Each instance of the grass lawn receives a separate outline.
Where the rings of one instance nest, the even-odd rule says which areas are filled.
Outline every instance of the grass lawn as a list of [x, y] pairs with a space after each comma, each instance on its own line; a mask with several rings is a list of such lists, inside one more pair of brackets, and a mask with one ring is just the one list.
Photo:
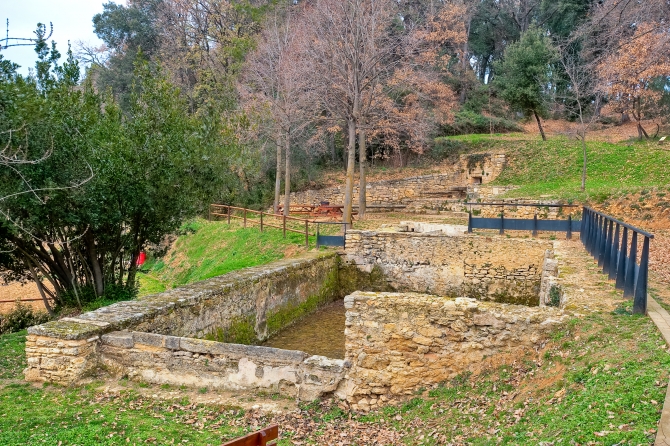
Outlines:
[[119, 444], [215, 444], [274, 422], [280, 423], [282, 438], [279, 444], [326, 444], [338, 435], [349, 444], [370, 444], [377, 432], [397, 431], [404, 444], [511, 444], [652, 444], [670, 372], [670, 355], [656, 328], [648, 318], [630, 315], [630, 304], [613, 313], [595, 313], [572, 321], [552, 334], [543, 350], [500, 367], [491, 357], [476, 375], [465, 374], [436, 388], [426, 389], [400, 407], [389, 407], [364, 415], [351, 413], [332, 403], [306, 403], [298, 413], [266, 414], [229, 407], [191, 403], [184, 397], [164, 401], [144, 396], [138, 390], [149, 390], [145, 384], [122, 381], [126, 389], [119, 393], [108, 393], [103, 382], [94, 382], [81, 388], [64, 388], [57, 386], [34, 386], [21, 382], [25, 359], [23, 352], [25, 332], [0, 336], [0, 445], [46, 444], [79, 445]]
[[601, 202], [613, 195], [654, 187], [667, 189], [670, 184], [670, 152], [654, 142], [612, 143], [587, 141], [587, 181], [586, 192], [580, 192], [582, 165], [582, 153], [581, 142], [563, 137], [552, 137], [546, 142], [515, 134], [502, 137], [494, 135], [467, 135], [443, 138], [453, 144], [465, 144], [470, 151], [505, 151], [508, 156], [507, 166], [493, 184], [502, 185], [521, 185], [520, 189], [510, 192], [505, 196], [538, 198], [544, 196], [568, 200]]
[[[251, 266], [263, 265], [290, 255], [294, 255], [306, 251], [304, 234], [287, 232], [287, 237], [283, 238], [282, 230], [267, 227], [262, 233], [257, 226], [245, 228], [235, 221], [229, 225], [225, 222], [198, 220], [184, 227], [183, 235], [178, 237], [173, 246], [163, 258], [151, 259], [143, 266], [144, 273], [139, 274], [140, 288], [140, 295], [144, 295], [161, 292], [166, 289], [206, 279]], [[314, 237], [310, 237], [310, 247], [314, 248]]]

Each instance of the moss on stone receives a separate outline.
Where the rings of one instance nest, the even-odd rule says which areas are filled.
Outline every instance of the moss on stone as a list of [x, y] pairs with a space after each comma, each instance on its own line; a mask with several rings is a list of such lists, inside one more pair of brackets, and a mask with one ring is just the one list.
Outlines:
[[228, 343], [251, 345], [257, 344], [258, 340], [254, 329], [255, 315], [249, 315], [251, 316], [233, 318], [228, 326], [224, 328], [220, 327], [216, 328], [212, 332], [205, 336], [206, 340]]
[[354, 264], [340, 260], [339, 271], [339, 277], [340, 293], [342, 297], [350, 294], [356, 291], [396, 291], [388, 282], [381, 268], [377, 265], [373, 266], [372, 271], [368, 273], [362, 271]]

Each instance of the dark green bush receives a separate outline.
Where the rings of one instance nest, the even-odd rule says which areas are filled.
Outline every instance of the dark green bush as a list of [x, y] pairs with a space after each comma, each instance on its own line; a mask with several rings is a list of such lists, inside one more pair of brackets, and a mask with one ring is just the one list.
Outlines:
[[64, 307], [70, 307], [74, 308], [79, 307], [79, 302], [86, 311], [100, 307], [99, 303], [103, 302], [107, 305], [117, 302], [133, 299], [137, 294], [138, 290], [136, 286], [131, 287], [121, 286], [114, 284], [108, 284], [105, 288], [105, 295], [98, 297], [96, 296], [93, 287], [89, 286], [78, 288], [77, 294], [71, 290], [61, 296]]
[[514, 122], [507, 119], [496, 117], [490, 117], [467, 110], [462, 110], [455, 114], [455, 118], [453, 123], [443, 126], [443, 130], [445, 134], [450, 135], [490, 133], [492, 129], [494, 133], [502, 133], [519, 132], [523, 130]]
[[433, 146], [428, 154], [433, 159], [439, 161], [447, 159], [454, 161], [458, 159], [459, 155], [468, 151], [468, 146], [465, 142], [444, 138], [436, 138]]
[[10, 312], [6, 314], [0, 314], [0, 334], [9, 333], [19, 331], [31, 326], [41, 324], [49, 320], [48, 314], [44, 312], [34, 311], [31, 307], [21, 303], [20, 301], [17, 301], [15, 308]]

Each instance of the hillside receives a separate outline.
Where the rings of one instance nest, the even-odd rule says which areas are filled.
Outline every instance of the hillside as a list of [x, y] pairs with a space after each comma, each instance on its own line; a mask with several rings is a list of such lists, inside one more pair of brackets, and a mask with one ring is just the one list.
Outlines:
[[273, 229], [260, 232], [257, 226], [244, 228], [235, 221], [229, 225], [224, 222], [211, 222], [200, 219], [183, 227], [182, 233], [170, 246], [166, 254], [159, 258], [151, 258], [143, 267], [139, 276], [140, 288], [140, 296], [163, 291], [167, 289], [213, 277], [244, 268], [269, 263], [287, 256], [292, 256], [305, 251], [304, 235], [289, 232], [284, 240], [281, 231]]
[[572, 201], [601, 203], [610, 196], [652, 188], [667, 190], [670, 185], [670, 171], [666, 168], [670, 162], [670, 149], [655, 142], [626, 142], [612, 143], [597, 141], [587, 141], [587, 183], [585, 192], [580, 191], [582, 167], [582, 155], [581, 142], [562, 136], [554, 136], [545, 142], [528, 135], [514, 134], [501, 138], [496, 135], [468, 135], [444, 138], [453, 145], [471, 151], [504, 151], [508, 157], [507, 167], [493, 184], [504, 185], [517, 185], [521, 188], [509, 193], [509, 197], [554, 198]]

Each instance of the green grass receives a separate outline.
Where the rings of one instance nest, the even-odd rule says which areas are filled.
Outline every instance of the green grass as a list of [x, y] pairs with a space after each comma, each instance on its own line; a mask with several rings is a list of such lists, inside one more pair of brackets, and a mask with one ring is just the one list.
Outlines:
[[38, 387], [22, 382], [22, 371], [26, 364], [24, 348], [26, 331], [0, 336], [0, 445], [67, 444], [94, 445], [139, 444], [218, 444], [252, 431], [244, 423], [236, 422], [245, 412], [237, 408], [213, 405], [191, 404], [182, 397], [174, 401], [167, 401], [144, 397], [132, 388], [133, 382], [126, 390], [116, 393], [108, 393], [101, 384], [96, 382], [82, 387], [68, 388], [53, 385]]
[[22, 370], [26, 367], [25, 354], [25, 341], [26, 331], [24, 330], [19, 332], [7, 334], [0, 336], [0, 379], [8, 379], [20, 377]]
[[586, 192], [580, 192], [582, 165], [582, 155], [581, 142], [568, 139], [564, 137], [552, 137], [546, 142], [515, 134], [502, 137], [487, 135], [468, 135], [449, 137], [450, 141], [466, 144], [470, 150], [504, 150], [508, 156], [507, 166], [493, 184], [502, 185], [520, 185], [520, 189], [507, 193], [511, 197], [527, 197], [538, 198], [543, 195], [566, 200], [601, 202], [615, 193], [631, 192], [650, 187], [659, 187], [666, 188], [670, 182], [670, 171], [667, 167], [670, 163], [670, 151], [662, 150], [656, 143], [621, 143], [587, 142], [587, 181]]
[[[351, 437], [360, 429], [346, 424], [350, 419], [364, 429], [392, 429], [402, 433], [406, 445], [468, 444], [477, 445], [500, 444], [652, 444], [670, 372], [670, 355], [656, 328], [648, 318], [630, 315], [630, 304], [610, 314], [592, 314], [573, 321], [549, 334], [547, 347], [542, 351], [517, 358], [513, 364], [486, 368], [478, 375], [463, 374], [444, 384], [421, 392], [398, 407], [387, 407], [365, 415], [352, 413], [332, 405], [309, 404], [303, 407], [299, 417], [292, 414], [280, 416], [281, 445], [288, 445], [295, 436], [297, 427], [308, 440], [305, 444], [326, 444], [334, 425], [346, 428], [350, 444], [370, 444]], [[122, 392], [107, 392], [102, 381], [75, 388], [49, 386], [37, 387], [19, 382], [25, 362], [23, 351], [25, 332], [0, 336], [0, 445], [53, 444], [105, 445], [110, 444], [168, 444], [184, 442], [191, 444], [217, 444], [255, 429], [254, 424], [265, 426], [277, 421], [271, 414], [261, 417], [237, 408], [207, 404], [191, 404], [183, 393], [168, 401], [142, 396], [140, 391], [150, 394], [170, 387], [119, 381]], [[174, 388], [175, 393], [187, 390]]]
[[[284, 257], [287, 251], [298, 253], [305, 250], [305, 235], [288, 232], [284, 240], [281, 229], [267, 228], [261, 233], [258, 227], [242, 228], [236, 221], [229, 225], [224, 222], [213, 222], [199, 220], [190, 224], [188, 233], [178, 237], [173, 248], [162, 258], [149, 260], [143, 269], [146, 273], [139, 274], [140, 288], [140, 296], [160, 292], [166, 289], [206, 279], [244, 268], [266, 264]], [[313, 236], [310, 240], [313, 248]]]
[[596, 314], [571, 322], [568, 328], [555, 332], [548, 347], [542, 356], [519, 358], [514, 364], [491, 369], [474, 378], [465, 375], [429, 391], [422, 398], [415, 398], [399, 408], [388, 407], [364, 417], [366, 421], [392, 423], [396, 429], [407, 433], [406, 445], [451, 443], [479, 445], [498, 444], [641, 444], [653, 443], [667, 385], [670, 359], [666, 346], [653, 323], [646, 317], [633, 316], [624, 308], [612, 314]]

